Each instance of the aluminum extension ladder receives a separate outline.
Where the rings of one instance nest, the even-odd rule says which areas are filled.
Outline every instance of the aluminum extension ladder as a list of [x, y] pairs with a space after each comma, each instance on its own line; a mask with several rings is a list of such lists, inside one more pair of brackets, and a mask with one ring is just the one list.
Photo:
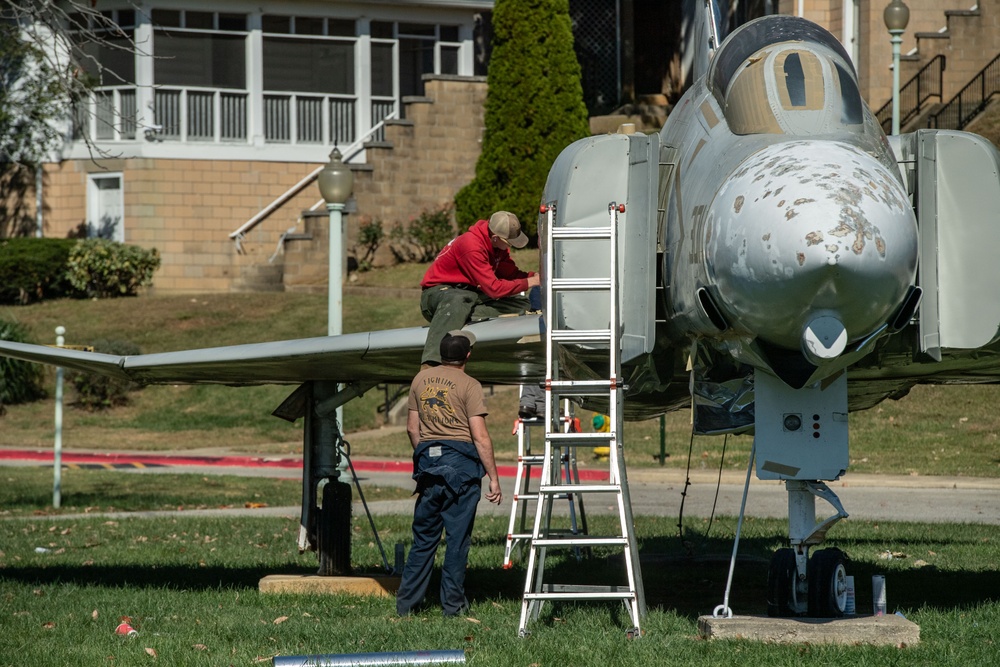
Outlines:
[[[532, 471], [540, 469], [544, 456], [532, 447], [532, 433], [538, 427], [544, 425], [544, 416], [528, 420], [518, 418], [515, 429], [518, 445], [516, 476], [502, 568], [508, 569], [513, 566], [512, 555], [532, 537], [528, 523], [528, 503], [539, 501], [539, 492], [531, 489]], [[582, 495], [570, 492], [562, 495], [568, 502], [569, 527], [567, 532], [574, 535], [587, 534], [586, 514]], [[580, 483], [575, 446], [560, 447], [554, 454], [558, 460], [563, 482], [568, 485]], [[563, 432], [571, 432], [573, 428], [573, 409], [570, 401], [564, 400], [561, 420]], [[550, 517], [546, 516], [547, 529], [552, 531]], [[583, 554], [578, 547], [576, 553], [578, 561]]]
[[[645, 601], [621, 441], [624, 397], [621, 376], [621, 334], [618, 287], [618, 217], [626, 208], [613, 202], [608, 207], [608, 225], [595, 227], [555, 227], [556, 203], [551, 201], [540, 209], [547, 215], [546, 304], [546, 433], [538, 502], [528, 552], [527, 568], [518, 636], [526, 637], [529, 618], [536, 620], [545, 601], [621, 600], [627, 608], [632, 623], [626, 634], [634, 638], [641, 636], [640, 618], [645, 615]], [[620, 547], [623, 551], [626, 583], [607, 585], [556, 584], [544, 582], [546, 551], [551, 548], [574, 548], [579, 547]], [[606, 536], [553, 534], [548, 527], [553, 499], [569, 492], [577, 494], [592, 493], [613, 494], [618, 502], [619, 533]], [[560, 481], [558, 467], [554, 465], [555, 451], [566, 446], [592, 447], [607, 446], [610, 450], [608, 483], [566, 485]], [[584, 292], [607, 295], [609, 304], [608, 328], [591, 330], [558, 328], [561, 324], [555, 308], [560, 296], [569, 292]], [[563, 433], [557, 419], [560, 401], [569, 397], [607, 398], [610, 429], [607, 433]], [[561, 256], [560, 249], [577, 243], [589, 243], [591, 248], [606, 247], [609, 261], [608, 277], [564, 278], [555, 258]], [[564, 379], [560, 367], [561, 349], [573, 345], [586, 345], [592, 350], [608, 350], [608, 379], [588, 380]], [[589, 266], [603, 266], [602, 257], [593, 256]]]

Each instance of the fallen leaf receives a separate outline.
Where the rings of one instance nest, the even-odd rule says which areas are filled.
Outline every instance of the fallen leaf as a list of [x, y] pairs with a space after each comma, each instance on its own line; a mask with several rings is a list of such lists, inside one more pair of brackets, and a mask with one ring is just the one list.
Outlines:
[[470, 617], [467, 617], [464, 619], [472, 623], [481, 624], [481, 621], [477, 619]]
[[268, 507], [268, 504], [263, 502], [246, 502], [244, 505], [245, 508], [255, 509]]
[[274, 619], [273, 623], [276, 625], [285, 622], [290, 617], [286, 616], [281, 616]]
[[200, 651], [204, 651], [209, 650], [207, 646], [203, 644], [195, 644], [191, 647]]
[[474, 636], [470, 635], [464, 637], [464, 641], [467, 642], [471, 642], [474, 640]]
[[94, 609], [91, 615], [94, 620], [98, 619], [99, 614], [97, 609]]
[[46, 629], [51, 629], [55, 627], [56, 625], [55, 623], [50, 621], [43, 624], [42, 627]]
[[155, 649], [148, 647], [144, 649], [146, 653], [155, 659], [157, 659], [158, 655]]
[[272, 661], [272, 657], [264, 656], [256, 656], [253, 662], [258, 663]]

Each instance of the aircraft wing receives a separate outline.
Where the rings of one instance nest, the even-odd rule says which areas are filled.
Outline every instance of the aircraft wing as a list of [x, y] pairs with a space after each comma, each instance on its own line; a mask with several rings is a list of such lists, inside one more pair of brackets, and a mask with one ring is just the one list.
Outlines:
[[[132, 380], [144, 384], [219, 384], [232, 385], [295, 384], [315, 380], [387, 382], [405, 384], [410, 382], [420, 367], [420, 357], [428, 331], [427, 326], [341, 335], [131, 356], [118, 356], [4, 341], [0, 341], [0, 355], [77, 370]], [[469, 373], [483, 383], [514, 384], [544, 377], [545, 352], [541, 339], [541, 318], [536, 314], [514, 317], [505, 317], [473, 324], [466, 327], [478, 337], [468, 368]]]

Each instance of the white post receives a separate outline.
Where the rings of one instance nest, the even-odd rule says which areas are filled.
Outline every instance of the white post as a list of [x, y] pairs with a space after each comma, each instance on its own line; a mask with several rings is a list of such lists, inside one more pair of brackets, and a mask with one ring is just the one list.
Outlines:
[[900, 68], [900, 55], [903, 30], [890, 30], [892, 47], [893, 67], [892, 98], [892, 135], [898, 135], [900, 131], [900, 111], [899, 107], [900, 85], [899, 66]]
[[[61, 470], [63, 403], [63, 367], [57, 367], [56, 374], [55, 412], [54, 468], [53, 507], [57, 509], [61, 507]], [[57, 347], [63, 347], [65, 343], [64, 335], [66, 331], [63, 326], [57, 326], [55, 331], [57, 335], [56, 342]]]
[[[342, 315], [343, 309], [343, 285], [344, 263], [343, 240], [343, 211], [346, 205], [339, 203], [328, 203], [327, 207], [329, 214], [329, 257], [328, 280], [328, 336], [342, 335], [343, 329]], [[340, 432], [344, 433], [343, 414], [343, 405], [335, 409]]]

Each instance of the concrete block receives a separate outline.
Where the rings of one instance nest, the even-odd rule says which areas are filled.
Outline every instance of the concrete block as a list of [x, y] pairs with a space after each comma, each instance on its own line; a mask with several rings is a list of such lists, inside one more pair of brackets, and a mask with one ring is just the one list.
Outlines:
[[762, 642], [781, 643], [840, 644], [852, 645], [856, 644], [910, 646], [918, 644], [920, 640], [920, 629], [918, 625], [898, 615], [872, 616], [868, 615], [837, 618], [777, 618], [753, 616], [735, 616], [731, 618], [699, 617], [698, 621], [699, 635], [705, 639], [740, 639]]
[[262, 578], [259, 583], [259, 592], [264, 593], [331, 594], [345, 593], [354, 595], [387, 597], [395, 595], [400, 583], [400, 576], [331, 576], [309, 575], [269, 575]]

